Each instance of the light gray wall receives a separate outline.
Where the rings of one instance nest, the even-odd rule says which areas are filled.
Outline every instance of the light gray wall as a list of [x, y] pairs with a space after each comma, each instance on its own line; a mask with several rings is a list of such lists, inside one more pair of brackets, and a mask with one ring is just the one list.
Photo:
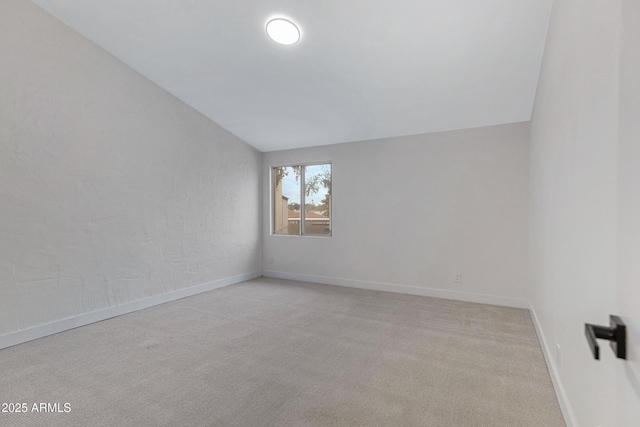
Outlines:
[[[635, 426], [640, 416], [640, 314], [640, 297], [637, 290], [640, 279], [638, 256], [640, 182], [638, 140], [638, 85], [640, 73], [638, 23], [640, 16], [637, 1], [555, 0], [553, 8], [531, 126], [530, 174], [530, 231], [531, 277], [528, 295], [543, 337], [551, 368], [570, 426]], [[607, 343], [601, 340], [601, 362], [593, 359], [584, 335], [584, 323], [607, 325], [609, 314], [620, 314], [627, 323], [632, 337], [629, 362], [616, 360]], [[627, 25], [621, 24], [623, 15]]]
[[617, 281], [618, 313], [628, 325], [628, 361], [616, 364], [616, 377], [618, 381], [616, 389], [618, 407], [616, 409], [618, 425], [624, 426], [637, 424], [640, 419], [640, 24], [640, 2], [636, 0], [621, 0], [621, 27], [620, 94], [620, 121], [618, 155], [618, 246]]
[[[526, 305], [524, 298], [528, 252], [528, 123], [517, 124], [265, 153], [263, 157], [264, 217], [263, 271], [266, 275], [369, 288], [388, 290], [518, 306]], [[270, 166], [274, 165], [315, 161], [331, 161], [333, 165], [333, 236], [328, 238], [270, 236], [270, 207], [269, 184]], [[453, 273], [462, 272], [462, 284], [453, 284]]]
[[261, 187], [260, 182], [261, 154], [135, 72], [26, 0], [1, 0], [0, 13], [0, 335], [193, 286], [260, 270]]

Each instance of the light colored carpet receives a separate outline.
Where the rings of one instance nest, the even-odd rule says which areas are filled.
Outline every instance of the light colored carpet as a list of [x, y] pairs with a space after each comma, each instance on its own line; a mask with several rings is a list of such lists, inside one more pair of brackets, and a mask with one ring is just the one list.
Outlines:
[[[29, 413], [0, 413], [1, 426], [450, 426], [565, 426], [530, 317], [526, 310], [262, 278], [202, 294], [9, 348], [0, 351], [0, 402], [28, 403]], [[33, 413], [32, 404], [37, 403], [70, 403], [69, 413]]]

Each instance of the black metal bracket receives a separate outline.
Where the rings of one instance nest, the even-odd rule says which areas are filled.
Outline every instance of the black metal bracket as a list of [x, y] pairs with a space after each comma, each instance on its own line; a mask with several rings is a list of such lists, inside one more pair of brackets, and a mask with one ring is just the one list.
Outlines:
[[598, 326], [597, 325], [585, 324], [585, 333], [593, 355], [596, 360], [600, 360], [599, 353], [599, 347], [596, 338], [609, 340], [612, 348], [617, 357], [622, 359], [626, 359], [626, 326], [618, 316], [610, 315], [610, 327]]

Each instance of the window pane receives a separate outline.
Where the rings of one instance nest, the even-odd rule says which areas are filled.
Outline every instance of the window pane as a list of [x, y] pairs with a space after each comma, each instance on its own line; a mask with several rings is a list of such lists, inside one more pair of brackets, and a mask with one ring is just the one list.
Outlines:
[[300, 167], [277, 167], [273, 169], [274, 201], [273, 199], [274, 212], [273, 216], [274, 220], [273, 229], [274, 234], [300, 234]]
[[331, 164], [325, 164], [321, 165], [305, 166], [305, 225], [304, 234], [326, 235], [331, 234]]

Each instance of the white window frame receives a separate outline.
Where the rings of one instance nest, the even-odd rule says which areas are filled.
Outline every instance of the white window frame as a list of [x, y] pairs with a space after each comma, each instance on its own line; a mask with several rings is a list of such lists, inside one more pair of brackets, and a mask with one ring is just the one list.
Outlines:
[[[270, 208], [270, 236], [287, 237], [298, 237], [325, 238], [332, 237], [333, 233], [333, 192], [331, 191], [329, 213], [330, 233], [326, 234], [309, 234], [305, 233], [306, 224], [305, 219], [306, 194], [305, 193], [305, 174], [307, 166], [329, 165], [331, 170], [331, 190], [333, 189], [333, 165], [331, 161], [316, 161], [312, 162], [296, 162], [277, 164], [269, 166], [270, 186], [269, 190]], [[275, 189], [274, 184], [274, 168], [301, 167], [300, 178], [300, 234], [276, 234], [274, 228], [274, 193]]]

